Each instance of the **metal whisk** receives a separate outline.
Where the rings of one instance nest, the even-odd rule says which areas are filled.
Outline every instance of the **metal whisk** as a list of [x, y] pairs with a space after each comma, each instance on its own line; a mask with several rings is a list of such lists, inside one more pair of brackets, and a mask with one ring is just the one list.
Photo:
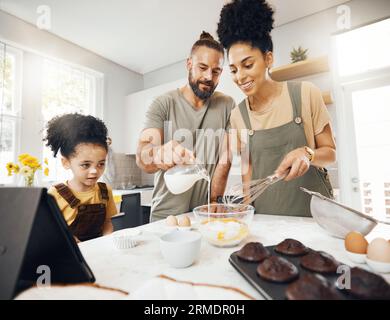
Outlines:
[[262, 179], [253, 180], [249, 182], [232, 185], [224, 195], [222, 200], [224, 204], [250, 204], [259, 196], [270, 186], [286, 177], [288, 173], [279, 176], [275, 174]]

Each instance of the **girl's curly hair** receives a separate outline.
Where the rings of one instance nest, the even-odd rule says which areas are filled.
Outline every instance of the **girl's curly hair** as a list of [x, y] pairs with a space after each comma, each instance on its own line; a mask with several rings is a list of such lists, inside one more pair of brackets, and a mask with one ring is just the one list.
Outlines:
[[103, 121], [92, 116], [75, 113], [73, 114], [67, 114], [55, 117], [48, 122], [46, 127], [47, 129], [47, 133], [44, 139], [47, 143], [45, 145], [50, 147], [56, 157], [59, 150], [64, 157], [68, 158], [74, 154], [77, 146], [82, 143], [90, 143], [98, 145], [108, 150], [107, 139], [108, 130]]
[[273, 51], [273, 43], [270, 34], [273, 28], [274, 21], [273, 16], [274, 12], [273, 10], [266, 0], [233, 0], [222, 8], [218, 25], [217, 32], [219, 40], [225, 49], [229, 49], [232, 45], [238, 42], [246, 42], [259, 49], [264, 53], [269, 51]]

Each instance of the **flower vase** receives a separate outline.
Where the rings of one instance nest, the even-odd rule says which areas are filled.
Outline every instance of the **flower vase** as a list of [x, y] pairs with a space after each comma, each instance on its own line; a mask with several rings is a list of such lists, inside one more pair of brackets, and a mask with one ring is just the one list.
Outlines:
[[34, 187], [35, 185], [35, 175], [24, 175], [26, 176], [21, 175], [19, 182], [19, 186], [24, 187]]

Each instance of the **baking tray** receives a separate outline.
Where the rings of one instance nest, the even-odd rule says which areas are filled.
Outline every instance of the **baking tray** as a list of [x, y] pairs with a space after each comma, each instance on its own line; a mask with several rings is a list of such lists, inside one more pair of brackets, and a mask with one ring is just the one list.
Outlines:
[[[237, 255], [238, 250], [230, 255], [229, 261], [238, 272], [267, 300], [286, 300], [285, 291], [288, 285], [293, 282], [285, 283], [275, 283], [264, 280], [259, 276], [257, 275], [256, 270], [259, 263], [255, 262], [247, 262], [240, 259]], [[282, 257], [294, 264], [298, 268], [300, 277], [307, 273], [312, 273], [314, 272], [304, 269], [300, 264], [300, 258], [303, 256], [294, 257], [281, 254], [274, 251], [275, 246], [268, 246], [266, 247], [272, 255]], [[320, 274], [323, 276], [332, 284], [336, 285], [337, 279], [342, 274]], [[340, 296], [345, 299], [352, 300], [353, 298], [345, 293]], [[344, 290], [340, 290], [341, 294]]]

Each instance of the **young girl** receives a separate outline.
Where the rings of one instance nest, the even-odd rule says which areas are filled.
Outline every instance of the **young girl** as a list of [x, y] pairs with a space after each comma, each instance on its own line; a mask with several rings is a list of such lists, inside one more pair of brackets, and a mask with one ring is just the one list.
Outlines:
[[83, 241], [98, 237], [113, 232], [111, 217], [117, 213], [112, 193], [112, 189], [104, 183], [98, 181], [104, 171], [106, 158], [108, 150], [107, 139], [107, 129], [104, 123], [95, 117], [78, 114], [66, 114], [52, 119], [47, 126], [47, 135], [45, 140], [55, 155], [60, 151], [64, 168], [72, 170], [73, 176], [71, 180], [52, 186], [48, 192], [54, 196], [70, 229], [77, 241]]

